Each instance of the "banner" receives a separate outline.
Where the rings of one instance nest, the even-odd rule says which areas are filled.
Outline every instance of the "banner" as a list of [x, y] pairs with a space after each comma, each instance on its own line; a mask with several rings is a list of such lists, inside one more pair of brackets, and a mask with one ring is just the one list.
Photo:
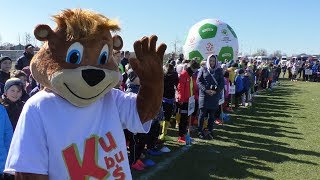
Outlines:
[[313, 73], [314, 72], [310, 69], [305, 69], [305, 75], [312, 75]]

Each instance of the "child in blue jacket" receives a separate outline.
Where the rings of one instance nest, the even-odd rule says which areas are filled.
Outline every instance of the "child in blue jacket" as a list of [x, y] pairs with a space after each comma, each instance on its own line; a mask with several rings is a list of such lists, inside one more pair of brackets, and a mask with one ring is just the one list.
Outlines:
[[2, 179], [3, 175], [4, 168], [8, 152], [13, 134], [13, 129], [7, 113], [5, 108], [1, 105], [0, 106], [0, 179]]
[[244, 70], [242, 69], [240, 69], [237, 76], [236, 75], [235, 82], [236, 89], [235, 98], [235, 106], [236, 108], [239, 107], [239, 101], [241, 101], [241, 98], [245, 91], [244, 86], [243, 80], [244, 74]]

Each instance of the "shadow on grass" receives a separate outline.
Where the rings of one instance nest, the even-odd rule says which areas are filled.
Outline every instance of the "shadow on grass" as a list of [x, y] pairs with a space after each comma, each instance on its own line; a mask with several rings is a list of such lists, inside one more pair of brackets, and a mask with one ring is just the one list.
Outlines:
[[[272, 179], [274, 178], [261, 175], [259, 171], [273, 172], [273, 169], [270, 163], [279, 163], [290, 162], [309, 165], [319, 165], [318, 163], [294, 158], [292, 155], [304, 155], [318, 157], [320, 156], [319, 152], [297, 149], [290, 146], [290, 141], [299, 141], [304, 139], [302, 133], [298, 132], [293, 118], [304, 118], [299, 116], [299, 111], [301, 105], [293, 103], [291, 100], [295, 93], [299, 93], [299, 89], [284, 83], [272, 92], [263, 92], [255, 98], [252, 108], [241, 109], [237, 114], [232, 114], [233, 122], [216, 131], [216, 136], [214, 140], [210, 141], [205, 141], [197, 140], [190, 150], [166, 167], [166, 170], [155, 173], [152, 179], [226, 179], [234, 178], [237, 179], [245, 178], [264, 179]], [[177, 137], [177, 132], [171, 131], [172, 136]]]

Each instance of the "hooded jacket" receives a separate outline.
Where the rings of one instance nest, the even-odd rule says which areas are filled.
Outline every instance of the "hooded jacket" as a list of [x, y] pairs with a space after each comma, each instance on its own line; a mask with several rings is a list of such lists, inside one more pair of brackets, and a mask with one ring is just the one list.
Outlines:
[[[217, 109], [218, 107], [218, 103], [221, 96], [221, 93], [224, 88], [224, 81], [223, 70], [219, 67], [219, 63], [216, 57], [216, 61], [214, 69], [210, 67], [210, 63], [209, 58], [214, 55], [211, 55], [207, 57], [206, 67], [202, 67], [199, 72], [197, 79], [197, 83], [199, 90], [199, 108]], [[212, 88], [210, 87], [215, 87], [216, 94], [215, 94], [211, 96], [204, 91], [209, 90]], [[213, 77], [216, 79], [217, 83], [214, 81]]]
[[12, 102], [7, 98], [5, 96], [1, 99], [0, 97], [0, 103], [4, 106], [6, 110], [12, 125], [13, 131], [14, 131], [18, 121], [20, 115], [23, 107], [24, 106], [24, 102], [20, 100], [16, 101], [17, 102]]

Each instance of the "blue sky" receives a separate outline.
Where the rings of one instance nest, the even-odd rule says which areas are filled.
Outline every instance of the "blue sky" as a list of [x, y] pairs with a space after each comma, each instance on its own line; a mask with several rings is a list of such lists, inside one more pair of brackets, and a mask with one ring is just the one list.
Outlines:
[[173, 43], [176, 39], [181, 42], [176, 45], [181, 46], [190, 27], [194, 24], [204, 19], [211, 18], [219, 19], [227, 23], [233, 28], [237, 35], [239, 40], [239, 48], [240, 52], [253, 53], [258, 49], [263, 48], [269, 53], [279, 50], [289, 55], [301, 53], [320, 54], [320, 1], [314, 0], [300, 0], [296, 1], [288, 0], [219, 0], [199, 0], [195, 1], [177, 0], [161, 0], [157, 1], [145, 0], [128, 1], [118, 0], [78, 0], [74, 1], [66, 0], [38, 1], [31, 0], [27, 1], [15, 0], [0, 0], [1, 4], [0, 18], [1, 16], [0, 34], [2, 43], [7, 42], [18, 43], [18, 33], [22, 42], [25, 32], [33, 33], [33, 28], [38, 24], [42, 23], [49, 24], [53, 29], [55, 25], [50, 16], [58, 13], [61, 9], [70, 8], [82, 8], [91, 9], [101, 13], [110, 18], [116, 18], [120, 21], [122, 30], [119, 34], [124, 38], [124, 50], [133, 50], [132, 46], [134, 41], [145, 35], [157, 34], [160, 41], [165, 42], [168, 46], [167, 52], [173, 51]]

